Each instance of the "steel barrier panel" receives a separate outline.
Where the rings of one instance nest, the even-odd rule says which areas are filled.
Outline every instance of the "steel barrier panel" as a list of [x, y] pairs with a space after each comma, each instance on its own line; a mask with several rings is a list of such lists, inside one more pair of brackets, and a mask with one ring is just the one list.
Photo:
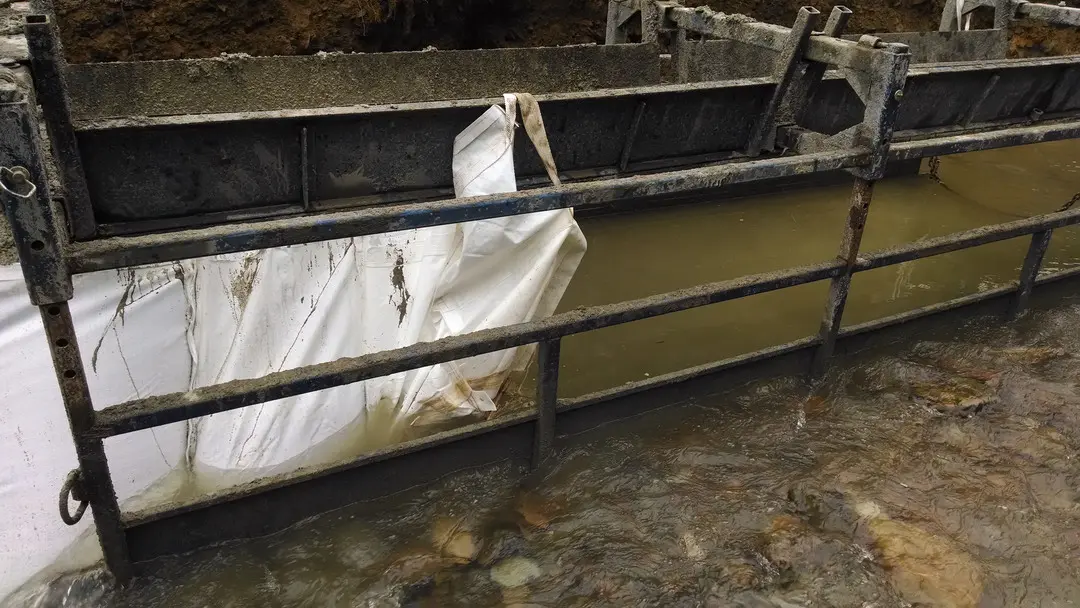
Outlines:
[[[1048, 59], [1010, 60], [916, 67], [910, 70], [896, 126], [897, 130], [931, 129], [961, 124], [975, 105], [974, 122], [984, 122], [1030, 118], [1034, 110], [1052, 108], [1055, 113], [1080, 111], [1080, 83], [1075, 82], [1074, 70], [1080, 69], [1080, 56]], [[821, 133], [834, 134], [852, 126], [861, 119], [859, 98], [845, 80], [833, 78], [825, 80], [812, 97], [799, 121], [800, 125]], [[984, 99], [981, 94], [989, 89]]]
[[[452, 185], [451, 161], [454, 137], [495, 100], [474, 100], [466, 102], [438, 102], [407, 108], [351, 109], [335, 116], [307, 114], [229, 119], [219, 123], [156, 126], [125, 122], [121, 128], [81, 129], [78, 133], [94, 209], [99, 223], [145, 220], [302, 202], [303, 128], [309, 133], [307, 149], [311, 199], [321, 201]], [[736, 150], [745, 145], [752, 122], [774, 85], [767, 82], [681, 88], [672, 86], [540, 97], [551, 148], [562, 172], [617, 166], [637, 104], [645, 103], [644, 116], [630, 158], [631, 162]], [[526, 137], [516, 138], [515, 165], [521, 178], [545, 174]]]

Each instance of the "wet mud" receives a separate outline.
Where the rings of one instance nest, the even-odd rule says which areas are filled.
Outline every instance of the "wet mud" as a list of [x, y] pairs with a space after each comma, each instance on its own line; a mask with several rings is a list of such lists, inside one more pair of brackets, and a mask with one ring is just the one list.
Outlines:
[[[440, 49], [463, 49], [603, 43], [606, 14], [606, 0], [336, 0], [328, 3], [317, 0], [246, 0], [231, 2], [212, 0], [54, 0], [67, 56], [72, 63], [209, 57], [225, 53], [247, 53], [253, 55], [287, 55], [326, 52], [361, 52], [418, 50], [433, 46]], [[861, 0], [845, 3], [856, 12], [848, 29], [852, 32], [936, 31], [945, 0]], [[1075, 30], [1032, 23], [1018, 23], [1014, 29], [1012, 52], [1018, 56], [1080, 53], [1080, 35]], [[790, 25], [804, 0], [689, 0], [687, 6], [707, 4], [720, 11], [744, 13], [771, 23]], [[827, 11], [831, 5], [816, 6]]]

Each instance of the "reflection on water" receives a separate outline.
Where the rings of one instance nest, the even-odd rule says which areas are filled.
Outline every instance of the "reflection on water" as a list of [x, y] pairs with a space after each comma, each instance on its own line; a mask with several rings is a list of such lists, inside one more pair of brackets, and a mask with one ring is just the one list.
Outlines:
[[[590, 248], [562, 303], [562, 309], [608, 303], [736, 277], [822, 261], [835, 258], [846, 217], [850, 187], [837, 186], [581, 221]], [[805, 286], [567, 338], [562, 351], [561, 396], [575, 396], [804, 337], [817, 331], [828, 287], [825, 283]], [[881, 182], [875, 189], [862, 249], [868, 251], [1053, 211], [1080, 191], [1080, 142], [1076, 140], [942, 158], [940, 184], [924, 175]], [[854, 280], [843, 323], [848, 326], [1015, 281], [1027, 244], [1024, 238], [859, 274]], [[1072, 231], [1056, 231], [1046, 266], [1057, 270], [1080, 260], [1080, 243]]]
[[[986, 323], [943, 337], [841, 362], [812, 394], [801, 378], [776, 379], [723, 393], [689, 395], [684, 403], [577, 438], [564, 438], [551, 467], [524, 481], [512, 466], [465, 473], [381, 503], [377, 516], [346, 508], [280, 534], [164, 560], [128, 591], [110, 592], [92, 578], [54, 588], [57, 605], [104, 606], [776, 606], [1054, 606], [1080, 596], [1079, 462], [1080, 398], [1075, 384], [1080, 362], [1080, 302], [1068, 301], [1015, 326], [987, 328]], [[634, 298], [702, 283], [825, 260], [835, 255], [847, 207], [847, 187], [828, 188], [583, 221], [591, 248], [563, 304], [563, 309]], [[562, 393], [576, 395], [810, 335], [819, 323], [827, 285], [815, 284], [569, 338], [563, 348]], [[864, 251], [1054, 210], [1080, 190], [1080, 141], [944, 158], [938, 183], [922, 175], [880, 183], [871, 208]], [[855, 280], [844, 324], [852, 324], [1014, 281], [1027, 242], [1017, 240], [861, 274]], [[1046, 266], [1061, 269], [1080, 261], [1080, 245], [1072, 231], [1058, 231]]]

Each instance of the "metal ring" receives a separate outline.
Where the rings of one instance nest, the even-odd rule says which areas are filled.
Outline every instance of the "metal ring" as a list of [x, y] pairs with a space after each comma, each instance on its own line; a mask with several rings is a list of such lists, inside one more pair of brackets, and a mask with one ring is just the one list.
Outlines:
[[[59, 500], [59, 509], [61, 518], [67, 525], [71, 526], [77, 524], [81, 519], [89, 503], [85, 500], [79, 470], [76, 469], [69, 472], [63, 485], [60, 491]], [[75, 513], [71, 514], [69, 510], [69, 499], [77, 501], [79, 505]]]
[[[17, 166], [13, 167], [0, 167], [0, 190], [10, 195], [23, 199], [27, 199], [33, 196], [37, 190], [36, 184], [29, 180], [29, 171], [23, 167]], [[28, 190], [23, 193], [16, 190]]]

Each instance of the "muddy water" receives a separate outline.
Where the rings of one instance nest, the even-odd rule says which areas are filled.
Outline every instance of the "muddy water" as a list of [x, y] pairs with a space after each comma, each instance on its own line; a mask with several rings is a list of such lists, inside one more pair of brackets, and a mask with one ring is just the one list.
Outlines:
[[[510, 465], [464, 473], [372, 506], [335, 512], [269, 537], [159, 561], [154, 574], [117, 593], [84, 578], [60, 605], [103, 606], [779, 606], [1063, 606], [1080, 596], [1080, 509], [1077, 502], [1080, 395], [1074, 385], [1080, 362], [1080, 299], [1069, 299], [1010, 328], [986, 321], [840, 362], [813, 394], [800, 378], [777, 379], [720, 393], [688, 395], [674, 406], [579, 437], [561, 438], [557, 458], [531, 478]], [[828, 259], [835, 254], [847, 204], [847, 187], [840, 187], [583, 221], [591, 247], [563, 306], [597, 304]], [[563, 394], [575, 395], [810, 335], [819, 321], [827, 286], [819, 284], [574, 337], [563, 346]], [[863, 247], [869, 250], [1056, 209], [1080, 190], [1080, 141], [943, 159], [939, 183], [922, 175], [878, 185]], [[1019, 240], [857, 275], [845, 321], [850, 324], [1007, 283], [1015, 277], [1027, 244]], [[1072, 232], [1057, 233], [1047, 267], [1055, 270], [1080, 262], [1080, 243]]]
[[[837, 255], [851, 188], [839, 186], [581, 221], [590, 248], [562, 303], [562, 309], [621, 301], [700, 284], [829, 260]], [[818, 329], [828, 285], [822, 282], [568, 338], [564, 342], [560, 393], [567, 398], [808, 336]], [[939, 183], [925, 175], [891, 180], [877, 184], [861, 249], [868, 251], [1056, 210], [1080, 190], [1080, 140], [942, 158]], [[850, 325], [1014, 282], [1028, 244], [1020, 239], [859, 274], [855, 277], [843, 323]], [[1080, 261], [1080, 241], [1072, 231], [1056, 232], [1046, 268], [1057, 269]]]
[[525, 480], [509, 466], [461, 474], [385, 502], [380, 516], [365, 516], [348, 509], [306, 523], [280, 535], [163, 561], [154, 578], [138, 581], [131, 591], [98, 599], [103, 606], [729, 606], [758, 607], [829, 606], [1066, 606], [1080, 595], [1080, 516], [1076, 483], [1080, 473], [1080, 396], [1074, 384], [1080, 363], [1080, 299], [1074, 297], [1011, 328], [980, 322], [896, 349], [867, 353], [841, 364], [812, 395], [800, 379], [778, 379], [714, 394], [695, 394], [677, 405], [579, 437], [564, 438], [552, 466]]

